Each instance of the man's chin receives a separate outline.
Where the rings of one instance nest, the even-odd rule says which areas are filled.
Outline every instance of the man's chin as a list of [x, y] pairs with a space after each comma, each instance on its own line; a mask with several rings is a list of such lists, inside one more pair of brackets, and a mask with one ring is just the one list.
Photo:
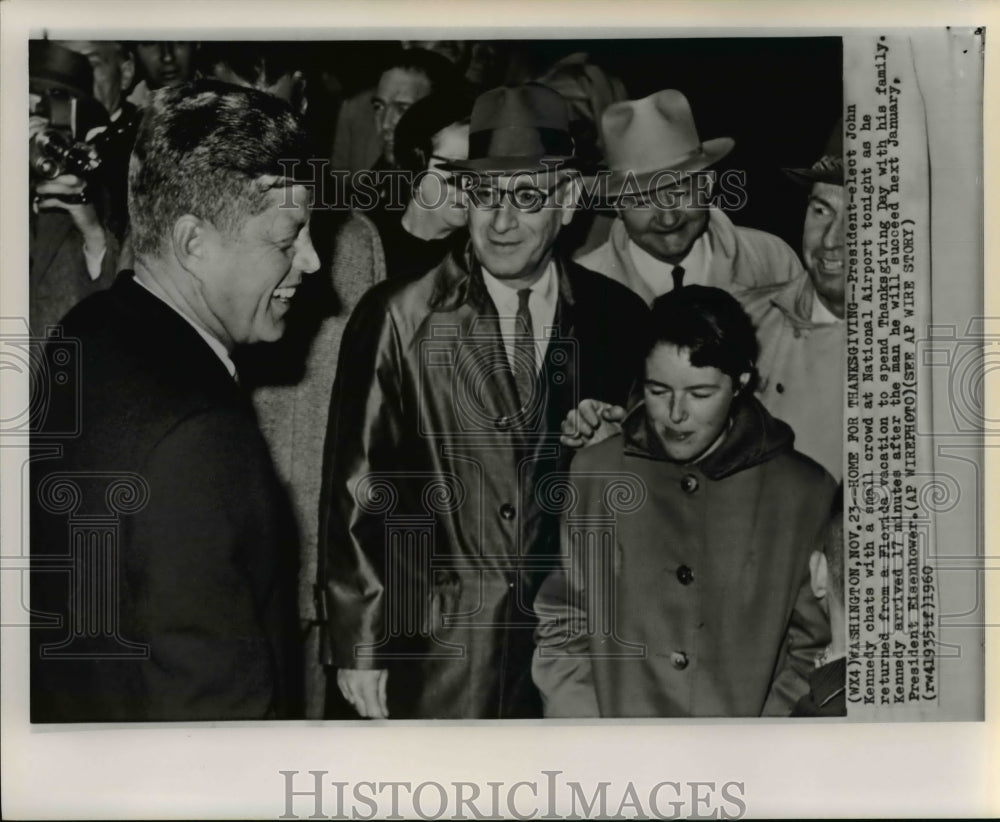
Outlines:
[[489, 254], [481, 255], [480, 260], [484, 267], [493, 275], [499, 278], [515, 278], [521, 276], [523, 272], [524, 266], [521, 260], [508, 257], [504, 255]]
[[679, 237], [675, 238], [671, 237], [668, 241], [659, 240], [652, 249], [646, 249], [655, 257], [666, 264], [675, 265], [684, 259], [689, 253], [693, 247], [697, 237], [688, 241]]

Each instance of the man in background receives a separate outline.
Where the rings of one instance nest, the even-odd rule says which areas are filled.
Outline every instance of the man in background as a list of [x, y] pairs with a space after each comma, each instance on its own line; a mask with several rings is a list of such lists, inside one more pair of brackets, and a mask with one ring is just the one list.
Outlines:
[[846, 211], [842, 149], [842, 122], [837, 123], [820, 158], [810, 168], [786, 169], [786, 174], [809, 191], [803, 228], [802, 257], [806, 271], [786, 283], [750, 290], [736, 295], [757, 327], [761, 350], [758, 366], [762, 376], [758, 391], [762, 403], [774, 415], [791, 425], [796, 435], [795, 448], [820, 463], [838, 480], [843, 476], [843, 418], [846, 345], [845, 294], [847, 263], [844, 230]]
[[100, 176], [106, 195], [104, 221], [120, 243], [124, 240], [128, 225], [127, 200], [127, 181], [129, 157], [135, 140], [140, 114], [136, 106], [126, 100], [124, 95], [132, 86], [135, 76], [135, 57], [130, 44], [116, 41], [66, 41], [61, 44], [88, 59], [94, 75], [93, 93], [96, 100], [104, 107], [108, 114], [107, 124], [91, 130], [86, 138], [96, 144], [102, 161]]
[[681, 92], [669, 88], [639, 100], [612, 103], [602, 112], [601, 129], [610, 174], [598, 188], [619, 213], [606, 243], [577, 259], [580, 264], [628, 286], [650, 304], [656, 297], [682, 285], [694, 284], [718, 287], [731, 292], [751, 287], [788, 281], [802, 272], [797, 256], [781, 239], [766, 232], [734, 225], [722, 210], [711, 204], [714, 177], [708, 170], [731, 151], [735, 143], [728, 137], [700, 141], [689, 102]]
[[29, 324], [33, 335], [42, 336], [85, 296], [110, 286], [116, 271], [119, 253], [119, 240], [104, 221], [108, 215], [105, 189], [98, 180], [100, 155], [86, 137], [107, 127], [107, 112], [94, 98], [94, 73], [86, 57], [52, 41], [34, 40], [29, 43], [29, 110], [28, 115], [30, 203], [29, 230]]
[[458, 87], [461, 73], [447, 58], [438, 53], [419, 48], [407, 48], [397, 52], [385, 63], [375, 87], [364, 91], [345, 101], [338, 117], [331, 160], [333, 171], [356, 172], [371, 169], [394, 168], [393, 140], [395, 127], [402, 115], [411, 105], [434, 91]]
[[140, 80], [129, 96], [129, 101], [140, 108], [145, 108], [149, 103], [151, 94], [160, 88], [177, 86], [194, 78], [197, 66], [198, 43], [188, 41], [141, 41], [134, 44], [138, 65]]

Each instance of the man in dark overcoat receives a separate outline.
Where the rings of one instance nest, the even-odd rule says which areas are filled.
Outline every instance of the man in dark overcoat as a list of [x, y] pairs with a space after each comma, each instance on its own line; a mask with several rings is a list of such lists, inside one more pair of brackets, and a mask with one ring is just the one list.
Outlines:
[[553, 90], [533, 84], [485, 92], [472, 109], [469, 160], [448, 166], [467, 193], [471, 244], [418, 279], [375, 286], [356, 308], [343, 339], [328, 424], [320, 514], [320, 589], [327, 617], [326, 663], [334, 669], [340, 692], [362, 716], [480, 718], [539, 717], [541, 701], [530, 677], [534, 596], [558, 549], [558, 501], [549, 493], [562, 462], [557, 426], [583, 395], [625, 402], [641, 358], [639, 353], [648, 313], [642, 301], [621, 285], [561, 258], [554, 248], [560, 231], [571, 220], [578, 192], [566, 102]]
[[156, 93], [142, 122], [130, 166], [129, 195], [136, 268], [121, 274], [110, 289], [85, 299], [65, 317], [49, 346], [51, 366], [76, 356], [79, 382], [52, 392], [51, 405], [33, 432], [31, 715], [35, 722], [261, 719], [300, 716], [295, 604], [295, 539], [287, 505], [246, 391], [240, 386], [231, 354], [238, 344], [273, 341], [282, 336], [288, 305], [304, 275], [320, 265], [309, 235], [309, 190], [284, 177], [282, 161], [302, 156], [305, 144], [299, 120], [283, 102], [255, 90], [201, 81]]

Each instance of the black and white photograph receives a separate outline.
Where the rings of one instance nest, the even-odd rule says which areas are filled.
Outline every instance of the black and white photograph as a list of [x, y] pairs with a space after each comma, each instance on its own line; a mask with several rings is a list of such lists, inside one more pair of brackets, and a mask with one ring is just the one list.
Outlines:
[[[878, 780], [845, 752], [852, 737], [916, 752], [951, 733], [986, 734], [987, 693], [989, 362], [1000, 333], [984, 294], [985, 30], [956, 13], [953, 25], [795, 25], [772, 16], [754, 27], [674, 26], [642, 3], [613, 24], [558, 29], [557, 3], [523, 10], [538, 26], [459, 25], [438, 16], [398, 24], [311, 5], [253, 8], [238, 27], [226, 1], [159, 25], [134, 13], [98, 24], [13, 4], [3, 36], [22, 60], [16, 77], [4, 62], [4, 168], [28, 196], [6, 194], [3, 329], [3, 411], [5, 724], [25, 746], [59, 747], [52, 763], [107, 744], [128, 788], [116, 798], [98, 786], [85, 814], [161, 816], [173, 804], [143, 803], [140, 769], [161, 742], [167, 781], [212, 756], [178, 814], [225, 818], [243, 812], [295, 818], [468, 818], [628, 818], [861, 813]], [[811, 785], [828, 762], [848, 771], [859, 795], [819, 803], [774, 791], [781, 767]], [[71, 800], [18, 794], [15, 818], [73, 817]], [[987, 807], [975, 748], [967, 747], [934, 780], [974, 759], [967, 813]], [[891, 792], [891, 808], [934, 790], [928, 780], [911, 794]]]

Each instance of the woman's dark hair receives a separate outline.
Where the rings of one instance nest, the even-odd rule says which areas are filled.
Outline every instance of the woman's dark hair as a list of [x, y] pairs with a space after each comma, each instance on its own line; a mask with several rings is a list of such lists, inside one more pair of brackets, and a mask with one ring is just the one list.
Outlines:
[[737, 384], [741, 373], [749, 372], [751, 377], [747, 387], [752, 392], [757, 380], [756, 363], [759, 349], [755, 330], [751, 321], [737, 300], [727, 292], [713, 287], [691, 285], [670, 291], [655, 300], [651, 310], [650, 331], [645, 350], [646, 357], [658, 344], [670, 344], [688, 351], [691, 364], [696, 367], [714, 367], [726, 374]]
[[394, 153], [398, 166], [415, 177], [427, 169], [433, 149], [432, 138], [443, 129], [454, 124], [463, 124], [469, 121], [473, 102], [469, 96], [446, 92], [434, 92], [414, 103], [400, 118], [394, 133]]

